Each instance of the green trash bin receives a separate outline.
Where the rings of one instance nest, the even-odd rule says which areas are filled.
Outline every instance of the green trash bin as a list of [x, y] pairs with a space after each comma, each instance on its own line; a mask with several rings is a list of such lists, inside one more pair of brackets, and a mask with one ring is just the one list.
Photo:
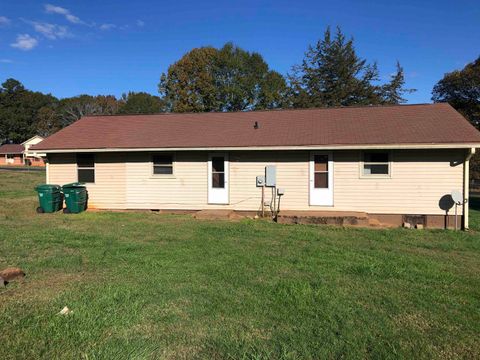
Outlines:
[[52, 213], [60, 210], [63, 206], [63, 196], [60, 185], [42, 184], [35, 187], [36, 192], [37, 190], [39, 201], [39, 207], [36, 208], [37, 213]]
[[66, 208], [62, 209], [64, 213], [79, 213], [87, 209], [88, 193], [85, 184], [76, 182], [76, 183], [65, 184], [62, 188], [65, 200]]

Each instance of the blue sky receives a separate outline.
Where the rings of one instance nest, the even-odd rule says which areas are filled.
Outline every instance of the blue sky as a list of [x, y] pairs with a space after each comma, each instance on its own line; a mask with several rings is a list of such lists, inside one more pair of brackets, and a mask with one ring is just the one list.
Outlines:
[[50, 93], [58, 97], [66, 97], [81, 94], [112, 94], [118, 96], [127, 91], [146, 91], [156, 95], [160, 74], [191, 48], [207, 45], [219, 47], [229, 40], [247, 50], [260, 52], [271, 67], [283, 74], [287, 74], [292, 65], [300, 62], [307, 47], [322, 37], [326, 26], [341, 26], [345, 33], [354, 37], [358, 55], [372, 62], [377, 60], [382, 77], [386, 79], [395, 69], [396, 60], [400, 61], [406, 72], [407, 86], [419, 90], [408, 96], [409, 103], [430, 102], [432, 86], [447, 72], [460, 68], [480, 55], [480, 7], [477, 1], [413, 1], [407, 0], [397, 1], [303, 1], [212, 1], [96, 0], [66, 1], [0, 0], [0, 80], [10, 77], [20, 80], [30, 89]]

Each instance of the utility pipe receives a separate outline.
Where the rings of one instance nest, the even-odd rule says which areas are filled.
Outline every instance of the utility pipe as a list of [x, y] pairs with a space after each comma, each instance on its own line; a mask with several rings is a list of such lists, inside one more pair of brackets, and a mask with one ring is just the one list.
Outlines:
[[474, 154], [475, 154], [476, 150], [475, 148], [470, 148], [467, 153], [467, 155], [464, 162], [464, 196], [463, 213], [463, 217], [464, 221], [463, 226], [464, 230], [467, 231], [469, 230], [469, 166], [470, 160]]

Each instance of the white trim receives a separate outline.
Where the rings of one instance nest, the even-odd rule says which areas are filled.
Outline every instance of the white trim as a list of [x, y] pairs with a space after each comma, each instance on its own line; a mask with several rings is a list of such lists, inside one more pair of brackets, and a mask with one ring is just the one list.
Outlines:
[[36, 138], [42, 139], [40, 140], [43, 141], [44, 139], [44, 138], [38, 135], [34, 135], [34, 136], [28, 139], [22, 143], [20, 144], [23, 145], [28, 142]]
[[176, 178], [175, 166], [176, 160], [176, 156], [175, 152], [170, 152], [163, 155], [171, 155], [172, 157], [172, 174], [155, 174], [154, 171], [154, 166], [153, 157], [158, 154], [156, 153], [151, 153], [150, 160], [151, 176], [149, 176], [153, 179], [172, 179]]
[[463, 210], [464, 230], [469, 230], [469, 205], [470, 207], [469, 200], [469, 169], [470, 161], [471, 157], [475, 154], [476, 150], [475, 148], [471, 148], [468, 152], [464, 162], [464, 199]]
[[46, 153], [74, 153], [81, 152], [85, 153], [94, 152], [159, 152], [164, 151], [168, 152], [181, 151], [224, 151], [247, 150], [262, 150], [266, 151], [271, 150], [347, 150], [380, 149], [378, 150], [387, 149], [459, 149], [463, 148], [467, 149], [480, 147], [480, 143], [452, 143], [448, 144], [387, 144], [365, 145], [320, 145], [298, 146], [271, 146], [217, 147], [209, 147], [155, 148], [93, 148], [63, 149], [39, 150], [39, 152]]
[[[392, 150], [383, 150], [385, 151], [374, 149], [376, 150], [363, 150], [360, 152], [359, 171], [359, 179], [388, 179], [392, 178]], [[364, 161], [366, 152], [376, 152], [380, 153], [383, 152], [388, 154], [388, 162], [374, 163], [376, 162], [367, 162], [369, 164], [380, 164], [380, 165], [384, 164], [388, 165], [388, 174], [364, 174], [364, 166], [366, 162]]]
[[45, 160], [46, 168], [46, 184], [49, 184], [50, 180], [49, 179], [49, 163], [48, 159]]

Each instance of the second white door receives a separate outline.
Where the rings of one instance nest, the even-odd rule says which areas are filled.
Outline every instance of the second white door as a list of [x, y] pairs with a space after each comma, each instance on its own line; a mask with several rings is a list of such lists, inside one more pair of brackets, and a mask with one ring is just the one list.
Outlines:
[[310, 205], [333, 206], [334, 177], [333, 176], [333, 159], [332, 152], [311, 152], [310, 157], [310, 195], [309, 193], [310, 201]]
[[228, 153], [210, 153], [208, 160], [208, 204], [229, 204], [229, 168]]

